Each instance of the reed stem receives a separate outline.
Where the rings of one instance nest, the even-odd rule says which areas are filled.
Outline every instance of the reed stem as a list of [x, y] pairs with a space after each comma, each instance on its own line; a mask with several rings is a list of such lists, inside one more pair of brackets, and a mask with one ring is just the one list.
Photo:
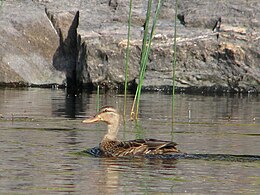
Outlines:
[[125, 122], [126, 114], [126, 102], [127, 96], [126, 98], [127, 93], [128, 81], [128, 69], [129, 63], [130, 47], [130, 36], [131, 28], [132, 12], [132, 0], [130, 0], [129, 5], [129, 10], [128, 23], [128, 27], [127, 44], [126, 52], [125, 67], [125, 75], [124, 92], [124, 120]]
[[[145, 54], [147, 49], [147, 41], [149, 26], [151, 12], [152, 4], [152, 0], [149, 0], [148, 3], [147, 7], [146, 18], [144, 26], [144, 31], [142, 45], [141, 58], [140, 63], [139, 80], [139, 85], [140, 83], [140, 76], [143, 69], [144, 59]], [[140, 86], [138, 85], [135, 95], [130, 114], [131, 120], [134, 120], [134, 118], [137, 118], [136, 113], [135, 114], [134, 109], [136, 105], [136, 100], [140, 90]]]
[[4, 2], [4, 0], [0, 0], [0, 8], [1, 8]]
[[172, 78], [172, 83], [173, 81], [172, 90], [172, 125], [174, 121], [174, 112], [175, 96], [175, 82], [176, 74], [175, 76], [176, 68], [177, 51], [177, 18], [178, 4], [178, 0], [176, 0], [175, 3], [175, 19], [174, 24], [175, 22], [174, 27], [174, 40], [173, 49], [174, 53], [173, 58], [173, 62], [172, 66], [173, 70], [172, 75], [173, 73]]
[[149, 27], [150, 18], [152, 5], [152, 0], [149, 0], [148, 2], [147, 9], [146, 18], [144, 26], [144, 31], [142, 45], [141, 58], [140, 62], [142, 62], [144, 60], [145, 52], [146, 54], [147, 42], [147, 38]]
[[148, 45], [145, 51], [143, 58], [141, 62], [141, 69], [139, 78], [139, 82], [137, 90], [136, 107], [135, 119], [137, 120], [138, 116], [139, 108], [140, 98], [142, 86], [146, 69], [147, 65], [148, 57], [150, 52], [151, 44], [155, 29], [157, 20], [159, 15], [162, 2], [162, 0], [159, 0], [157, 5], [155, 15], [153, 21], [153, 23], [149, 37], [148, 44]]

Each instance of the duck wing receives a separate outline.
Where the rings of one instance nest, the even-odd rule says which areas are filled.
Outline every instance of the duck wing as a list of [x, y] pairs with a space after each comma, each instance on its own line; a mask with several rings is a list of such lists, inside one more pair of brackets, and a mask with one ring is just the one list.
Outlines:
[[159, 140], [155, 139], [137, 139], [135, 140], [126, 141], [122, 142], [118, 142], [117, 146], [116, 147], [117, 149], [116, 156], [120, 156], [139, 155], [144, 155], [149, 154], [154, 155], [161, 154], [159, 155], [174, 153], [178, 153], [180, 152], [176, 147], [177, 144], [175, 142]]

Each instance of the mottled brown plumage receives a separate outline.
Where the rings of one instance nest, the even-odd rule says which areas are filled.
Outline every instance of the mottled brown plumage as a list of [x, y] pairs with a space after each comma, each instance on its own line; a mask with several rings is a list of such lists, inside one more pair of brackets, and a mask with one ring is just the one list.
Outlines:
[[99, 146], [103, 156], [108, 157], [136, 156], [147, 155], [161, 155], [181, 152], [176, 148], [176, 143], [169, 141], [165, 141], [154, 139], [141, 139], [126, 141], [121, 141], [117, 140], [117, 135], [119, 127], [120, 121], [120, 115], [113, 107], [107, 106], [101, 109], [99, 113], [98, 113], [92, 118], [84, 120], [83, 123], [92, 123], [100, 121], [106, 122], [108, 126], [108, 131], [102, 140]]

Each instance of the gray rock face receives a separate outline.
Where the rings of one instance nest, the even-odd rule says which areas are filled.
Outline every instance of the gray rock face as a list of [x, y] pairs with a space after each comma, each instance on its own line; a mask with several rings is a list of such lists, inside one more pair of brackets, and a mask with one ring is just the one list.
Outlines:
[[[1, 30], [0, 57], [0, 83], [25, 83], [38, 85], [55, 83], [62, 84], [66, 81], [71, 88], [87, 85], [100, 85], [110, 88], [114, 88], [123, 85], [125, 78], [124, 66], [125, 62], [125, 52], [127, 40], [128, 1], [115, 0], [65, 1], [39, 0], [16, 2], [18, 1], [4, 0], [0, 13], [1, 18], [0, 25]], [[180, 90], [199, 90], [245, 92], [260, 92], [260, 32], [259, 28], [260, 22], [260, 2], [256, 0], [230, 0], [214, 2], [210, 0], [193, 1], [184, 0], [179, 2], [179, 14], [177, 24], [177, 52], [176, 85]], [[144, 88], [150, 90], [171, 89], [172, 83], [172, 65], [173, 47], [174, 5], [173, 1], [165, 0], [163, 4], [152, 46], [144, 82]], [[129, 78], [130, 85], [135, 85], [138, 81], [139, 65], [142, 43], [142, 36], [147, 4], [146, 1], [134, 0], [131, 39], [131, 48], [129, 68]], [[220, 32], [213, 33], [212, 29], [218, 17], [222, 18]], [[154, 2], [153, 10], [157, 7]]]
[[35, 4], [30, 1], [3, 1], [0, 10], [0, 30], [0, 83], [5, 84], [15, 83], [18, 84], [24, 84], [47, 85], [53, 83], [62, 84], [66, 78], [64, 72], [56, 70], [52, 63], [53, 55], [59, 46], [58, 37], [55, 30], [44, 11], [36, 6]]

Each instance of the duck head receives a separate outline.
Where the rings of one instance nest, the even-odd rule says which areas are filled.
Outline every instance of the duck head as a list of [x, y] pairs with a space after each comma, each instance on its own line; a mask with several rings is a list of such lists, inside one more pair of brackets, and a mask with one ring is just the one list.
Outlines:
[[108, 126], [108, 131], [104, 138], [107, 138], [111, 140], [116, 140], [117, 135], [120, 121], [120, 115], [115, 108], [114, 108], [110, 106], [106, 106], [102, 108], [101, 109], [94, 117], [87, 119], [86, 119], [81, 122], [89, 124], [101, 121], [106, 123]]

